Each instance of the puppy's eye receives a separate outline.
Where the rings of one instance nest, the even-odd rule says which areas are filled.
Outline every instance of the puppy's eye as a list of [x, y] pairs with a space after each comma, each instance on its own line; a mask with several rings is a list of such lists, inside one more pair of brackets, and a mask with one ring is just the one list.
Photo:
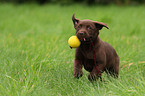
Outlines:
[[79, 25], [78, 28], [81, 28], [81, 25]]
[[90, 26], [88, 28], [89, 30], [92, 29]]

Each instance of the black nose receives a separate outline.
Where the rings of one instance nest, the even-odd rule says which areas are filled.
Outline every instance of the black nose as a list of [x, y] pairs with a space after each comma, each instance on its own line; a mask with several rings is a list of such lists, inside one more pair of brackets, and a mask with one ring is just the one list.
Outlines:
[[80, 35], [84, 35], [84, 32], [79, 32]]

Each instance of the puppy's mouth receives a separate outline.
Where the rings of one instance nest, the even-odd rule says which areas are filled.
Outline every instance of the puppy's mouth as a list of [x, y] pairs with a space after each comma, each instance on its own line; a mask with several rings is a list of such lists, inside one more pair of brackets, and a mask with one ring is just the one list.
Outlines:
[[90, 38], [83, 38], [83, 41], [86, 42], [90, 41]]
[[82, 42], [86, 42], [84, 43], [89, 42], [90, 42], [91, 38], [92, 37], [82, 37], [84, 38], [80, 38], [78, 39]]

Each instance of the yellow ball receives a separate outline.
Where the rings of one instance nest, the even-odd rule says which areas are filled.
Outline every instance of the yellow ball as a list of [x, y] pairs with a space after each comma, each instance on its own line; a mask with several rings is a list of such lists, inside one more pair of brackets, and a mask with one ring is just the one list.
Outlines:
[[75, 48], [79, 47], [81, 43], [79, 39], [78, 40], [77, 36], [71, 36], [68, 41], [69, 46], [73, 48]]

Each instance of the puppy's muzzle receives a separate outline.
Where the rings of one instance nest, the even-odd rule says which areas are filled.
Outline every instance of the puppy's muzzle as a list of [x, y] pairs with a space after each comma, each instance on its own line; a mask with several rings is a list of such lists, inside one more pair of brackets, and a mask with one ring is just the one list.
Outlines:
[[77, 33], [77, 37], [81, 40], [79, 41], [86, 41], [87, 36], [88, 37], [86, 32], [82, 31], [81, 31]]
[[80, 31], [82, 32], [79, 32], [79, 35], [82, 36], [84, 35], [84, 32]]

